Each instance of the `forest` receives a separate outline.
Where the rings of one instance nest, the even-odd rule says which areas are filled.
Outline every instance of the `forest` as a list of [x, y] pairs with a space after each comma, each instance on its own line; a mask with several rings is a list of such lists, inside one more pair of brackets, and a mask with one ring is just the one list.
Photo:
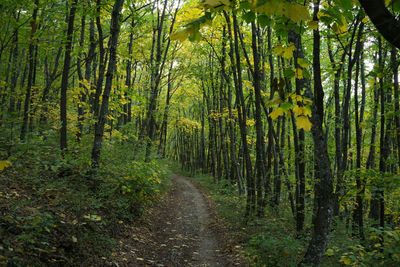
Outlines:
[[[11, 266], [346, 266], [400, 266], [400, 104], [399, 98], [400, 0], [66, 0], [0, 0], [0, 265]], [[192, 231], [208, 242], [184, 243], [164, 233], [160, 237], [154, 229], [178, 226], [183, 229], [193, 220], [199, 220]], [[214, 253], [201, 248], [212, 243]], [[215, 253], [224, 254], [217, 264]]]

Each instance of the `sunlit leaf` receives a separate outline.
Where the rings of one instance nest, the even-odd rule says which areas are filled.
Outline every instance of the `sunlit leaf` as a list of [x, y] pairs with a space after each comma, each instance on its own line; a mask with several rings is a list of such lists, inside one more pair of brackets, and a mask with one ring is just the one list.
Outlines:
[[312, 124], [306, 116], [300, 115], [302, 116], [298, 116], [296, 120], [296, 124], [298, 129], [304, 129], [306, 131], [310, 131], [312, 126]]
[[309, 28], [312, 30], [317, 30], [318, 28], [318, 21], [310, 21], [307, 23]]
[[340, 259], [340, 262], [342, 262], [346, 265], [350, 265], [351, 263], [351, 259], [349, 257], [345, 256], [344, 256]]
[[0, 161], [0, 171], [4, 170], [4, 169], [12, 166], [12, 163], [9, 161]]
[[306, 6], [300, 5], [294, 2], [292, 3], [287, 3], [287, 17], [297, 23], [301, 21], [307, 21], [311, 19], [308, 9]]
[[308, 66], [308, 62], [303, 58], [298, 58], [297, 61], [298, 65], [302, 67], [303, 68], [307, 68]]
[[171, 40], [175, 40], [182, 41], [186, 40], [189, 36], [190, 32], [188, 29], [184, 29], [184, 30], [179, 31], [171, 34], [170, 37]]
[[274, 120], [280, 116], [283, 115], [284, 111], [281, 107], [278, 107], [276, 108], [268, 115]]
[[302, 79], [304, 78], [303, 74], [303, 70], [299, 68], [298, 67], [295, 71], [295, 75], [296, 79]]

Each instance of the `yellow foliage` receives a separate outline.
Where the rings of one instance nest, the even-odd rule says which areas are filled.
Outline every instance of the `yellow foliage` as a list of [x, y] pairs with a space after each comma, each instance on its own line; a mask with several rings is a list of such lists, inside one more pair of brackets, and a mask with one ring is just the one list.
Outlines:
[[297, 23], [301, 21], [306, 21], [311, 20], [311, 17], [308, 10], [306, 6], [300, 5], [294, 2], [290, 3], [285, 3], [286, 5], [286, 16], [289, 18], [293, 21]]
[[307, 61], [303, 58], [298, 58], [297, 61], [298, 65], [302, 67], [303, 68], [307, 68], [308, 66], [308, 65]]
[[264, 4], [260, 6], [255, 8], [255, 11], [262, 13], [268, 16], [271, 16], [275, 14], [275, 13], [278, 9], [281, 3], [279, 1], [273, 0], [269, 0], [271, 1], [268, 1]]
[[284, 111], [281, 107], [278, 107], [274, 109], [269, 115], [269, 118], [270, 116], [273, 120], [277, 118], [282, 115], [283, 115]]
[[342, 262], [346, 265], [351, 265], [351, 259], [349, 257], [345, 256], [343, 256], [342, 258], [341, 256], [340, 262]]
[[183, 41], [187, 39], [189, 37], [190, 33], [189, 29], [187, 27], [186, 29], [179, 31], [175, 32], [170, 35], [170, 39], [173, 40]]
[[255, 121], [252, 119], [250, 119], [246, 121], [246, 126], [247, 126], [251, 127], [255, 125]]
[[273, 48], [274, 53], [283, 57], [287, 59], [291, 59], [293, 57], [293, 53], [296, 49], [295, 45], [291, 42], [288, 47], [283, 47], [282, 44], [279, 44]]
[[295, 70], [295, 75], [296, 79], [303, 79], [304, 77], [303, 78], [303, 73], [302, 69], [298, 68], [296, 69]]
[[13, 166], [11, 165], [13, 164], [9, 161], [0, 161], [0, 171], [3, 171], [5, 168]]
[[305, 116], [302, 115], [297, 117], [296, 124], [298, 129], [304, 129], [306, 131], [310, 131], [312, 126], [312, 124], [306, 116]]
[[318, 21], [310, 21], [307, 23], [309, 28], [312, 30], [317, 30], [318, 28]]
[[342, 14], [339, 22], [335, 22], [332, 27], [332, 29], [337, 35], [341, 35], [347, 32], [348, 30], [348, 26], [345, 18]]

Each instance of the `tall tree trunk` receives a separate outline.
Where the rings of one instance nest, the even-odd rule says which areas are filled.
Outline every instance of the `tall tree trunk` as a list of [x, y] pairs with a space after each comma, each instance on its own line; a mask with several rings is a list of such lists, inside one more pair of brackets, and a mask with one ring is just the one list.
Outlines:
[[264, 135], [261, 115], [262, 111], [261, 102], [261, 82], [262, 76], [260, 68], [260, 58], [259, 47], [257, 46], [257, 42], [258, 30], [254, 22], [251, 23], [252, 35], [252, 47], [254, 64], [253, 69], [253, 83], [255, 95], [255, 112], [254, 119], [255, 117], [256, 137], [256, 164], [255, 162], [257, 201], [257, 205], [259, 208], [258, 213], [261, 215], [263, 211], [261, 208], [263, 205], [262, 187], [264, 179], [265, 174], [264, 165], [264, 153], [265, 149], [264, 142]]
[[[333, 177], [331, 171], [330, 159], [328, 154], [326, 136], [323, 131], [324, 101], [324, 94], [321, 80], [320, 57], [320, 36], [319, 29], [313, 30], [313, 63], [314, 85], [314, 96], [312, 108], [312, 116], [311, 120], [313, 124], [312, 129], [312, 133], [314, 144], [315, 174], [315, 193], [314, 204], [313, 231], [311, 239], [306, 253], [301, 265], [311, 266], [318, 266], [325, 252], [327, 245], [333, 213], [333, 202], [334, 198], [333, 191]], [[318, 20], [318, 15], [320, 0], [314, 1], [314, 21]]]
[[245, 163], [246, 173], [246, 184], [247, 190], [246, 209], [245, 216], [247, 217], [254, 211], [255, 205], [255, 193], [253, 172], [252, 165], [250, 157], [250, 151], [248, 146], [246, 129], [247, 115], [247, 111], [244, 97], [243, 93], [242, 82], [242, 72], [240, 59], [239, 44], [239, 26], [236, 15], [233, 12], [233, 22], [234, 42], [235, 60], [233, 64], [231, 60], [232, 67], [236, 66], [237, 82], [235, 86], [236, 91], [236, 95], [239, 99], [238, 106], [238, 110], [239, 126], [241, 135], [243, 151], [243, 155]]
[[394, 110], [395, 118], [394, 116], [395, 124], [395, 129], [394, 131], [396, 140], [397, 152], [397, 169], [400, 169], [400, 110], [399, 105], [400, 101], [399, 96], [399, 75], [398, 70], [399, 64], [397, 61], [397, 52], [396, 48], [392, 45], [391, 57], [391, 61], [393, 76], [394, 101]]
[[[171, 38], [167, 38], [166, 44], [164, 44], [165, 40], [164, 36], [165, 34], [164, 25], [165, 21], [166, 11], [168, 1], [165, 0], [162, 10], [161, 17], [159, 14], [157, 17], [157, 27], [153, 31], [153, 43], [151, 57], [150, 61], [151, 63], [151, 72], [150, 93], [149, 104], [146, 115], [147, 132], [148, 140], [146, 145], [145, 160], [149, 162], [151, 152], [152, 142], [154, 137], [154, 133], [156, 124], [155, 117], [159, 92], [159, 85], [161, 80], [165, 62], [169, 49]], [[171, 33], [173, 29], [178, 9], [177, 7], [171, 20], [171, 24], [169, 29], [169, 33]], [[154, 58], [153, 52], [155, 52], [155, 63], [152, 62]]]
[[125, 0], [115, 0], [112, 12], [110, 29], [109, 52], [109, 59], [105, 85], [102, 99], [102, 103], [97, 123], [96, 124], [94, 140], [92, 152], [92, 168], [96, 169], [99, 167], [100, 153], [101, 152], [102, 140], [104, 132], [104, 128], [108, 111], [109, 98], [112, 86], [113, 78], [115, 70], [116, 72], [117, 55], [117, 51], [118, 41], [120, 30], [120, 23], [119, 19], [123, 4]]
[[[82, 58], [82, 53], [80, 53], [77, 59], [77, 68], [79, 83], [80, 92], [78, 96], [79, 102], [78, 100], [77, 106], [78, 104], [78, 131], [76, 135], [78, 143], [79, 142], [80, 142], [82, 137], [83, 129], [84, 114], [84, 110], [83, 105], [86, 100], [86, 91], [87, 91], [83, 83], [84, 76], [83, 76], [81, 64]], [[84, 14], [81, 19], [81, 33], [79, 43], [80, 47], [84, 46], [85, 37], [85, 33], [86, 17]]]
[[26, 133], [28, 124], [30, 104], [31, 100], [31, 93], [33, 82], [34, 74], [34, 66], [35, 58], [34, 60], [35, 38], [35, 33], [37, 29], [37, 17], [39, 2], [39, 0], [35, 0], [35, 6], [32, 17], [31, 26], [30, 40], [28, 56], [29, 66], [28, 78], [28, 82], [26, 92], [24, 106], [23, 120], [21, 128], [20, 137], [21, 140], [24, 140]]
[[[362, 119], [359, 109], [358, 92], [358, 81], [361, 61], [364, 59], [360, 55], [357, 59], [356, 66], [356, 73], [354, 91], [354, 98], [355, 120], [356, 142], [356, 177], [355, 175], [356, 183], [356, 191], [357, 189], [356, 198], [356, 205], [353, 212], [353, 224], [354, 228], [353, 230], [353, 234], [357, 235], [364, 240], [363, 223], [363, 207], [364, 187], [361, 175], [361, 154], [362, 130], [360, 126]], [[361, 42], [361, 50], [363, 46]]]

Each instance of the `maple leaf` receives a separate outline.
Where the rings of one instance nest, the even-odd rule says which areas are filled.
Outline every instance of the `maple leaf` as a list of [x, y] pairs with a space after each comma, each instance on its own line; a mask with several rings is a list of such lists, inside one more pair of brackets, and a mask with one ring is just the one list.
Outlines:
[[280, 116], [283, 115], [284, 111], [281, 107], [278, 107], [276, 108], [268, 115], [274, 120]]
[[312, 126], [312, 124], [306, 116], [305, 116], [302, 115], [297, 117], [296, 124], [298, 129], [304, 129], [306, 131], [310, 131]]

